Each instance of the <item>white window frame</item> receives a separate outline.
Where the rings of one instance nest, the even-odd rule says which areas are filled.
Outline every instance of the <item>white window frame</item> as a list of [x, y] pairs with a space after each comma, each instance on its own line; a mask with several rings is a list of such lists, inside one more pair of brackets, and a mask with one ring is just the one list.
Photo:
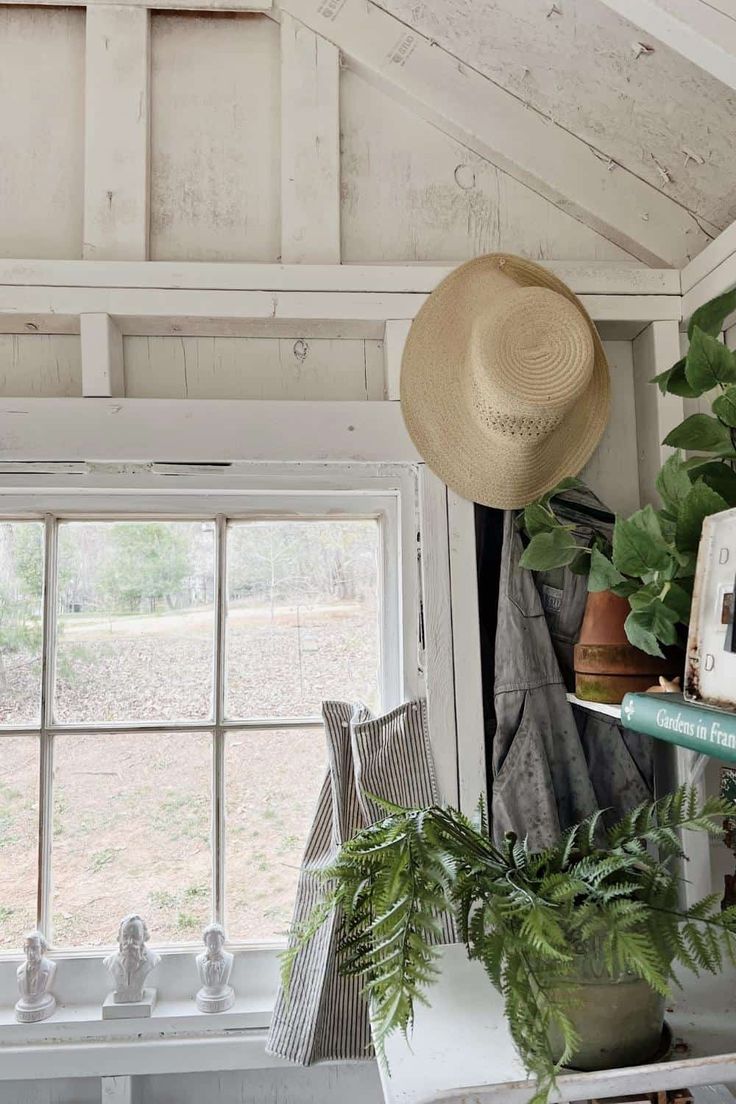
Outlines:
[[[420, 464], [343, 463], [237, 463], [225, 465], [137, 464], [7, 465], [0, 486], [0, 517], [22, 520], [53, 515], [60, 517], [151, 516], [166, 518], [261, 516], [367, 515], [381, 517], [382, 533], [383, 610], [382, 703], [387, 709], [409, 697], [426, 694], [427, 681], [438, 689], [430, 695], [430, 728], [441, 791], [447, 800], [458, 801], [458, 765], [450, 608], [450, 574], [447, 489]], [[230, 1012], [203, 1016], [192, 1003], [191, 962], [194, 947], [165, 947], [158, 980], [160, 1006], [151, 1021], [99, 1021], [99, 1006], [110, 984], [102, 965], [103, 949], [59, 952], [56, 990], [61, 1008], [50, 1022], [30, 1025], [15, 1025], [12, 1015], [18, 955], [0, 954], [0, 1044], [13, 1046], [53, 1039], [63, 1043], [81, 1040], [169, 1037], [192, 1031], [264, 1029], [267, 1025], [277, 982], [279, 945], [236, 944], [234, 983], [240, 999]], [[139, 723], [108, 726], [116, 730], [157, 728]], [[51, 541], [45, 565], [47, 581], [54, 567]], [[38, 731], [35, 727], [4, 729], [5, 734]], [[438, 587], [438, 602], [425, 600]], [[93, 732], [106, 726], [84, 725]], [[48, 619], [47, 635], [54, 627]]]

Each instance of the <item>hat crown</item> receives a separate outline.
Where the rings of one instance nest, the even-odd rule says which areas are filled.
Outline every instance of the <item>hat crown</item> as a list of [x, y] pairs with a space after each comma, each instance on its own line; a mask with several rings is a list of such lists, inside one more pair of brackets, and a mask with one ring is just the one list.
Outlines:
[[536, 286], [516, 286], [495, 297], [474, 323], [470, 339], [469, 360], [472, 401], [479, 417], [491, 433], [534, 440], [545, 437], [552, 432], [589, 386], [593, 372], [595, 352], [588, 322], [574, 302], [552, 289]]

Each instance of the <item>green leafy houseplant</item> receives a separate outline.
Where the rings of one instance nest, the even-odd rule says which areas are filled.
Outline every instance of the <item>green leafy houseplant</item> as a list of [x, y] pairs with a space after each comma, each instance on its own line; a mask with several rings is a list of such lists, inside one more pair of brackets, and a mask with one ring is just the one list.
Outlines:
[[500, 849], [491, 842], [482, 809], [474, 822], [450, 808], [406, 809], [382, 803], [387, 818], [359, 832], [342, 847], [333, 865], [323, 872], [327, 897], [294, 936], [282, 963], [286, 992], [295, 957], [335, 909], [341, 914], [340, 971], [362, 977], [371, 1003], [375, 1047], [383, 1061], [385, 1039], [394, 1031], [410, 1032], [416, 1002], [430, 1004], [426, 993], [436, 976], [441, 915], [452, 914], [471, 958], [478, 959], [503, 998], [511, 1034], [528, 1071], [538, 1080], [535, 1101], [545, 1101], [561, 1066], [572, 1064], [580, 1041], [571, 1018], [569, 999], [560, 995], [574, 980], [580, 957], [596, 951], [612, 975], [622, 971], [644, 980], [654, 990], [664, 995], [675, 980], [674, 967], [719, 972], [725, 955], [733, 962], [736, 909], [721, 912], [712, 896], [685, 910], [678, 909], [678, 880], [671, 860], [682, 855], [677, 834], [682, 828], [719, 833], [718, 817], [733, 815], [733, 805], [714, 798], [699, 807], [693, 791], [683, 788], [653, 804], [641, 806], [605, 832], [599, 814], [566, 832], [554, 847], [534, 855], [523, 841], [509, 835]]
[[[698, 544], [705, 517], [736, 505], [736, 355], [716, 338], [727, 315], [736, 310], [736, 289], [704, 305], [693, 314], [688, 330], [690, 342], [687, 356], [653, 380], [663, 392], [693, 399], [717, 391], [711, 403], [712, 414], [693, 413], [669, 433], [663, 443], [677, 449], [660, 470], [656, 485], [663, 503], [659, 510], [647, 505], [628, 518], [616, 518], [611, 544], [598, 532], [589, 547], [579, 545], [573, 525], [564, 523], [556, 514], [554, 501], [559, 492], [582, 483], [569, 479], [525, 508], [521, 523], [530, 539], [520, 565], [539, 572], [565, 566], [588, 575], [589, 591], [609, 590], [627, 599], [631, 608], [624, 627], [630, 644], [652, 655], [663, 656], [662, 647], [682, 641], [689, 621]], [[686, 458], [681, 449], [696, 454]]]

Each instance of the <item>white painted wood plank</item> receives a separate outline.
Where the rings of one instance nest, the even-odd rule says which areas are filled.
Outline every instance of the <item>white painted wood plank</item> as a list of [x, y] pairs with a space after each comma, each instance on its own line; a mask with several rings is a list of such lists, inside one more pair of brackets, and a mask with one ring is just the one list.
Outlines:
[[525, 107], [524, 103], [372, 3], [359, 0], [327, 5], [321, 0], [282, 0], [280, 7], [334, 43], [348, 57], [350, 66], [369, 80], [374, 80], [426, 119], [628, 251], [648, 263], [677, 265], [707, 239], [692, 215], [643, 180], [622, 168], [613, 173], [583, 140]]
[[154, 259], [193, 261], [277, 261], [280, 250], [280, 79], [278, 26], [266, 16], [201, 17], [156, 11], [151, 15], [151, 205], [150, 256]]
[[80, 339], [77, 335], [1, 334], [0, 339], [0, 397], [80, 397], [82, 393], [82, 380]]
[[[430, 739], [441, 799], [456, 806], [459, 800], [457, 735], [454, 702], [455, 697], [447, 497], [447, 487], [423, 464], [419, 479], [421, 579], [424, 634], [424, 675]], [[399, 412], [399, 404], [385, 402], [383, 405]]]
[[626, 516], [640, 507], [639, 474], [637, 455], [636, 412], [632, 352], [632, 343], [628, 341], [605, 341], [604, 346], [610, 369], [611, 387], [611, 404], [609, 420], [600, 444], [581, 473], [581, 477], [595, 492], [609, 508]]
[[284, 12], [281, 21], [281, 258], [284, 263], [328, 264], [340, 262], [340, 177], [339, 52], [336, 47]]
[[[519, 1060], [503, 1014], [502, 998], [492, 986], [480, 962], [468, 960], [464, 945], [443, 948], [440, 977], [430, 992], [430, 1007], [417, 1007], [410, 1045], [398, 1034], [387, 1041], [387, 1053], [390, 1075], [383, 1069], [381, 1074], [386, 1104], [500, 1104], [526, 1104], [534, 1090]], [[654, 1090], [732, 1081], [736, 1072], [736, 1055], [730, 1049], [734, 1040], [729, 1028], [734, 1006], [734, 972], [731, 966], [719, 978], [684, 976], [684, 991], [676, 990], [667, 1017], [677, 1038], [682, 1038], [689, 1048], [687, 1058], [675, 1056], [672, 1061], [586, 1073], [564, 1073], [559, 1076], [551, 1101], [585, 1100], [633, 1094], [640, 1096]]]
[[685, 295], [707, 276], [736, 253], [736, 221], [725, 229], [701, 252], [682, 269], [681, 278], [682, 291]]
[[662, 395], [658, 387], [650, 382], [655, 375], [672, 366], [681, 356], [679, 327], [675, 322], [660, 321], [651, 323], [633, 342], [634, 388], [636, 407], [636, 428], [638, 447], [640, 497], [642, 504], [658, 504], [655, 481], [662, 464], [673, 450], [662, 444], [663, 438], [684, 418], [684, 404], [680, 397], [670, 394]]
[[122, 397], [125, 392], [122, 336], [113, 319], [107, 314], [82, 314], [80, 318], [80, 330], [83, 396], [88, 397]]
[[[72, 261], [6, 260], [0, 258], [0, 284], [23, 285], [231, 290], [381, 292], [427, 293], [454, 270], [455, 264], [378, 264], [300, 265], [153, 261], [145, 263]], [[543, 266], [565, 281], [576, 294], [642, 296], [649, 295], [680, 296], [680, 272], [674, 269], [645, 267], [638, 262], [545, 260]], [[733, 247], [736, 252], [736, 228]]]
[[413, 261], [417, 262], [458, 261], [489, 252], [506, 251], [536, 259], [551, 257], [632, 261], [626, 252], [456, 140], [348, 68], [342, 68], [340, 96], [342, 167], [342, 260], [358, 262]]
[[650, 36], [669, 47], [730, 88], [736, 91], [736, 21], [702, 0], [602, 0], [606, 5]]
[[470, 816], [477, 807], [480, 798], [487, 799], [486, 782], [485, 734], [481, 667], [474, 504], [448, 488], [447, 498], [448, 510], [452, 621], [459, 792], [459, 808]]
[[[113, 315], [122, 333], [210, 333], [225, 322], [261, 320], [270, 324], [282, 321], [349, 320], [380, 324], [377, 335], [369, 327], [364, 336], [383, 336], [383, 324], [390, 319], [412, 319], [427, 297], [421, 293], [335, 292], [196, 291], [185, 289], [166, 289], [58, 287], [0, 285], [0, 332], [22, 332], [29, 327], [48, 332], [74, 332], [74, 317], [84, 313], [107, 313]], [[675, 296], [640, 296], [582, 295], [581, 300], [595, 322], [622, 321], [678, 320], [680, 316], [680, 298]]]
[[124, 341], [125, 367], [125, 394], [131, 398], [151, 398], [305, 400], [329, 399], [347, 401], [383, 398], [382, 394], [369, 393], [366, 368], [366, 346], [376, 349], [380, 343], [373, 341], [304, 339], [188, 337], [126, 337]]
[[385, 385], [384, 356], [384, 341], [373, 341], [365, 340], [364, 345], [365, 386], [366, 398], [370, 401], [384, 400], [386, 398]]
[[101, 1104], [133, 1104], [133, 1078], [128, 1076], [101, 1077]]
[[[242, 12], [269, 12], [272, 8], [272, 0], [156, 0], [156, 10], [187, 10], [207, 12], [220, 10]], [[82, 7], [97, 6], [136, 7], [147, 8], [151, 0], [37, 0], [37, 6], [56, 7]], [[25, 6], [28, 0], [3, 0], [8, 6]]]
[[81, 258], [84, 142], [84, 12], [80, 10], [51, 10], [30, 6], [1, 6], [0, 19], [0, 145], [2, 156], [0, 192], [0, 252], [5, 256], [61, 258]]
[[411, 319], [386, 320], [384, 339], [384, 349], [386, 398], [390, 400], [398, 400], [400, 396], [400, 384], [401, 364], [404, 347], [411, 325]]
[[149, 114], [150, 18], [146, 7], [90, 5], [86, 16], [85, 94], [85, 164], [83, 256], [88, 259], [145, 260], [148, 254], [149, 202]]
[[398, 404], [381, 402], [303, 402], [277, 401], [93, 399], [0, 399], [0, 460], [50, 460], [208, 462], [229, 462], [247, 459], [268, 461], [354, 461], [419, 462], [419, 457], [407, 433]]

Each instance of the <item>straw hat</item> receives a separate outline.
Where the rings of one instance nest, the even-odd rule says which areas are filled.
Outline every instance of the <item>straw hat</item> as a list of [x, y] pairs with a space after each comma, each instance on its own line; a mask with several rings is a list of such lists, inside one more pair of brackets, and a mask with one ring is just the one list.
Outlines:
[[404, 350], [401, 374], [401, 406], [407, 429], [422, 458], [439, 477], [463, 497], [492, 507], [513, 508], [522, 507], [583, 467], [601, 439], [609, 414], [609, 372], [601, 341], [583, 305], [563, 283], [540, 266], [513, 255], [490, 254], [461, 265], [433, 291], [414, 320]]

